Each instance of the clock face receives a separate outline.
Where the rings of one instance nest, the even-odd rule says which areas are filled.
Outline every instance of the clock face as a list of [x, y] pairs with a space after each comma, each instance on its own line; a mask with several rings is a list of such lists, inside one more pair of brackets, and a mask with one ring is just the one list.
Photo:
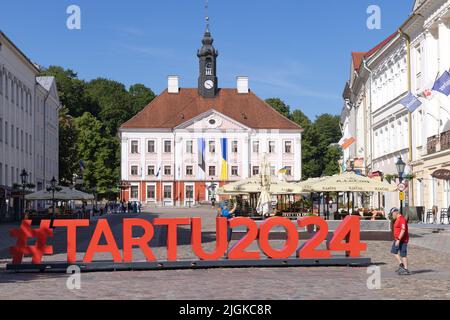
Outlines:
[[214, 82], [212, 80], [209, 80], [205, 81], [204, 85], [206, 89], [212, 89], [214, 86]]

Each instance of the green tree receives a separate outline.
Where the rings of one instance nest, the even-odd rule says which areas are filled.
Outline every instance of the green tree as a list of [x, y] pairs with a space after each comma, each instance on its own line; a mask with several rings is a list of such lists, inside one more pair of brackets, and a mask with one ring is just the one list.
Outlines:
[[137, 114], [139, 112], [153, 100], [156, 96], [154, 92], [149, 88], [142, 84], [135, 84], [130, 87], [128, 91], [131, 98], [132, 109], [133, 115]]
[[118, 138], [110, 135], [105, 131], [101, 122], [90, 113], [86, 113], [75, 120], [76, 125], [79, 132], [77, 143], [77, 149], [80, 159], [82, 159], [85, 165], [83, 173], [84, 182], [86, 187], [92, 190], [95, 186], [99, 194], [105, 193], [117, 184], [119, 177], [119, 166], [117, 155], [117, 151], [119, 148]]
[[132, 100], [124, 85], [116, 81], [100, 78], [98, 78], [89, 82], [86, 89], [88, 96], [99, 106], [99, 110], [98, 118], [104, 126], [107, 132], [111, 135], [116, 135], [119, 126], [131, 118], [134, 114], [132, 104]]
[[75, 117], [81, 116], [85, 112], [89, 112], [95, 115], [98, 113], [98, 106], [90, 100], [85, 91], [86, 87], [86, 83], [83, 81], [78, 79], [77, 73], [70, 69], [65, 69], [59, 66], [51, 66], [42, 71], [40, 75], [43, 76], [51, 76], [55, 77], [61, 104], [68, 109], [68, 114]]
[[77, 172], [79, 165], [78, 151], [76, 145], [78, 137], [78, 131], [73, 117], [69, 115], [69, 110], [64, 107], [60, 110], [59, 117], [59, 176], [61, 184], [67, 186], [71, 184], [73, 179], [73, 175]]
[[283, 101], [279, 98], [270, 98], [265, 100], [265, 102], [268, 104], [274, 109], [284, 116], [288, 118], [290, 118], [290, 107]]

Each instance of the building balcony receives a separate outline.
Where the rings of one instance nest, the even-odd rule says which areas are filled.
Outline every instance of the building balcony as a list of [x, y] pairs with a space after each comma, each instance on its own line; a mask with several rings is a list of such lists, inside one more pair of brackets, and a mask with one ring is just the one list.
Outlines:
[[437, 152], [448, 150], [450, 149], [450, 131], [447, 131], [440, 134], [441, 135], [436, 135], [428, 138], [427, 145], [427, 154], [433, 154]]

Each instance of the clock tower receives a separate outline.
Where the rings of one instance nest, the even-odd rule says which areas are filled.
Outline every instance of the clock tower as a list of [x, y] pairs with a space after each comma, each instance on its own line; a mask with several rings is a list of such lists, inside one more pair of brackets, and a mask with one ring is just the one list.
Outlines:
[[217, 62], [218, 52], [213, 46], [213, 39], [210, 32], [207, 26], [202, 42], [203, 46], [199, 51], [198, 49], [199, 67], [200, 71], [198, 83], [198, 91], [201, 96], [205, 98], [214, 98], [218, 91], [218, 83], [216, 63]]

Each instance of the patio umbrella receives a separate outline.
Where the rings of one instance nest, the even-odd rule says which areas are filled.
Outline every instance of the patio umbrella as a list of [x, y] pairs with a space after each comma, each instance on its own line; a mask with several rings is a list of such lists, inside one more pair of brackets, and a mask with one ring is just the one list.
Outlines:
[[393, 192], [397, 191], [397, 187], [386, 182], [379, 181], [366, 177], [358, 175], [352, 172], [347, 172], [342, 174], [324, 178], [303, 185], [304, 189], [311, 192]]
[[54, 197], [52, 191], [42, 190], [25, 196], [25, 200], [54, 200], [52, 199], [59, 200], [94, 200], [94, 196], [77, 190], [64, 187], [58, 187], [62, 190], [56, 191], [55, 190]]

